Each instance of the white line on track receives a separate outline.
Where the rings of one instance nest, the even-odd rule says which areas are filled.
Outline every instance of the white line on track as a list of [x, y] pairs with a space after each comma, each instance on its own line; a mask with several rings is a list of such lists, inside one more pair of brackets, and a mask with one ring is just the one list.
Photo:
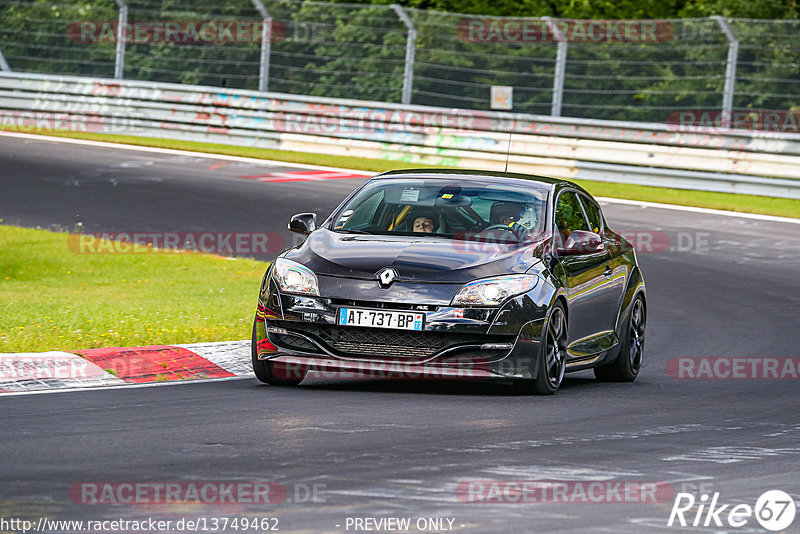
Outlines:
[[[0, 132], [0, 136], [7, 136], [42, 141], [58, 142], [88, 146], [111, 148], [125, 150], [188, 156], [210, 159], [240, 162], [315, 170], [325, 170], [337, 172], [346, 172], [362, 174], [366, 177], [377, 173], [371, 171], [347, 169], [332, 167], [255, 158], [183, 150], [141, 146], [118, 143], [105, 142], [40, 135], [11, 132]], [[243, 146], [240, 148], [249, 148]]]
[[652, 202], [602, 197], [595, 197], [598, 201], [619, 204], [631, 205], [661, 209], [666, 209], [720, 216], [725, 216], [783, 223], [800, 224], [800, 219], [787, 217], [774, 216], [731, 211], [678, 205], [667, 204]]
[[[0, 132], [0, 136], [7, 136], [35, 140], [75, 144], [80, 145], [165, 154], [190, 156], [202, 158], [278, 166], [352, 173], [368, 175], [374, 174], [369, 171], [349, 169], [262, 159], [170, 149], [77, 139], [12, 132]], [[782, 223], [800, 224], [800, 219], [792, 218], [703, 208], [615, 198], [601, 197], [596, 197], [599, 201], [620, 204], [634, 205], [649, 208], [664, 209], [698, 213], [710, 215], [743, 218]]]
[[16, 396], [61, 393], [71, 393], [89, 391], [102, 391], [137, 388], [156, 387], [205, 383], [209, 383], [234, 380], [255, 379], [254, 375], [250, 376], [239, 376], [216, 378], [167, 381], [143, 383], [126, 383], [118, 385], [87, 387], [81, 387], [40, 390], [12, 392], [8, 392], [0, 393], [0, 401], [4, 398]]

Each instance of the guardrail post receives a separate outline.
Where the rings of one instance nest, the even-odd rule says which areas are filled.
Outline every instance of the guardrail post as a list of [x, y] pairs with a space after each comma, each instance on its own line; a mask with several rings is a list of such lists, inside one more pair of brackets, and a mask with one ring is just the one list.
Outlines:
[[731, 30], [723, 17], [717, 15], [712, 17], [718, 24], [725, 35], [729, 43], [726, 66], [723, 100], [723, 109], [721, 126], [727, 128], [732, 128], [732, 114], [733, 108], [734, 90], [738, 55], [739, 41]]
[[413, 72], [415, 57], [415, 44], [417, 33], [412, 21], [400, 4], [392, 4], [391, 7], [407, 28], [407, 38], [405, 56], [405, 61], [402, 96], [401, 100], [402, 104], [410, 104], [411, 102], [413, 83]]
[[123, 0], [116, 0], [119, 10], [117, 34], [115, 65], [115, 70], [114, 79], [123, 79], [126, 42], [127, 38], [126, 31], [128, 10], [127, 6]]
[[262, 25], [261, 48], [259, 78], [259, 91], [268, 91], [270, 60], [270, 56], [272, 33], [272, 19], [269, 13], [264, 6], [261, 0], [252, 0], [252, 4], [262, 17]]
[[554, 73], [553, 94], [551, 108], [551, 116], [556, 117], [561, 116], [561, 112], [563, 97], [563, 90], [565, 75], [565, 67], [567, 59], [567, 41], [550, 17], [545, 16], [541, 18], [547, 22], [548, 29], [558, 41], [556, 61]]
[[0, 70], [7, 72], [11, 72], [11, 70], [3, 55], [1, 49], [0, 52]]

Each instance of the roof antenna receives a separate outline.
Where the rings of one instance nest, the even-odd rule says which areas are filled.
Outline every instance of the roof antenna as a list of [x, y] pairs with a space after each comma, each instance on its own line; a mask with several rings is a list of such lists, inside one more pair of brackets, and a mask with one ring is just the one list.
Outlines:
[[504, 174], [508, 172], [508, 168], [510, 151], [511, 141], [512, 131], [510, 128], [509, 132], [509, 136], [507, 150], [505, 166]]

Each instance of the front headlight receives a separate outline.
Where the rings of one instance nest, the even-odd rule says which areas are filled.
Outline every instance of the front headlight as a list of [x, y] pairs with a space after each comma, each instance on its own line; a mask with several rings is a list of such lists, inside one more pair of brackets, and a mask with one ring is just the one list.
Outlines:
[[451, 305], [487, 305], [492, 306], [500, 304], [508, 298], [528, 291], [534, 288], [538, 281], [538, 277], [534, 275], [509, 275], [473, 281], [466, 284], [461, 288], [452, 301]]
[[289, 293], [313, 296], [319, 296], [318, 284], [316, 275], [309, 269], [301, 264], [284, 258], [278, 258], [275, 263], [273, 270], [273, 275], [281, 291]]

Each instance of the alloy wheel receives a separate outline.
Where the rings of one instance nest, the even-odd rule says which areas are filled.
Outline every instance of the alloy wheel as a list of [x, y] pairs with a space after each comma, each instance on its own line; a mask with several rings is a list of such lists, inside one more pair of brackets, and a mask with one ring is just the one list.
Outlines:
[[563, 310], [559, 307], [555, 307], [552, 311], [547, 327], [546, 353], [545, 370], [547, 380], [551, 387], [558, 388], [563, 380], [566, 366], [566, 319]]
[[638, 372], [642, 362], [644, 348], [645, 326], [645, 310], [641, 299], [637, 299], [634, 303], [631, 313], [631, 317], [629, 329], [629, 344], [628, 342], [630, 364], [633, 371]]

